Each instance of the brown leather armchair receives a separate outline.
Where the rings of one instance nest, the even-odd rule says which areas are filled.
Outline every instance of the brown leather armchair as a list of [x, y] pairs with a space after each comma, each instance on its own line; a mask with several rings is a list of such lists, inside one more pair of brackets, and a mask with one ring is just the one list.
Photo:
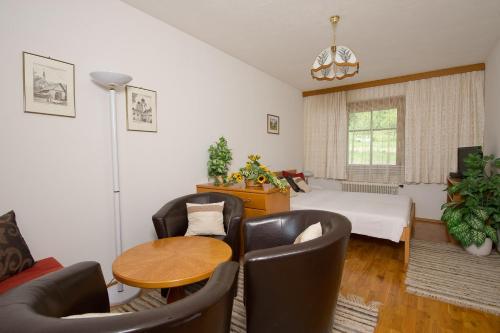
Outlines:
[[239, 261], [240, 251], [240, 233], [241, 221], [243, 213], [243, 202], [240, 198], [227, 194], [215, 192], [202, 193], [192, 194], [177, 198], [164, 205], [152, 218], [157, 235], [159, 239], [168, 237], [179, 236], [183, 236], [187, 230], [188, 224], [186, 203], [193, 203], [204, 204], [224, 201], [224, 208], [223, 213], [226, 236], [208, 236], [223, 240], [232, 248], [232, 260]]
[[[243, 227], [245, 244], [244, 271], [245, 301], [247, 316], [247, 333], [253, 333], [328, 333], [332, 331], [333, 319], [341, 281], [344, 262], [352, 224], [344, 216], [331, 212], [311, 210], [303, 210], [270, 215], [263, 217], [245, 220]], [[317, 222], [321, 222], [323, 233], [322, 237], [306, 242], [294, 245], [295, 238], [309, 226]]]
[[95, 262], [82, 262], [24, 284], [0, 296], [0, 331], [5, 332], [51, 332], [55, 333], [90, 332], [157, 332], [180, 333], [196, 332], [217, 333], [229, 332], [236, 278], [238, 270], [238, 263], [228, 262], [219, 265], [205, 286], [193, 295], [173, 303], [152, 310], [109, 317], [77, 319], [61, 319], [60, 317], [77, 314], [93, 312], [109, 312], [109, 302], [105, 283], [99, 264]]

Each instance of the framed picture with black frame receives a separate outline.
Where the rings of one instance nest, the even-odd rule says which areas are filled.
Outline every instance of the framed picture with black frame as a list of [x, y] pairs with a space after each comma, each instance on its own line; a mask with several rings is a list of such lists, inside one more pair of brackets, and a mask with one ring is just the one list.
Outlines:
[[280, 124], [279, 123], [279, 116], [268, 114], [267, 115], [267, 133], [271, 134], [275, 134], [279, 135]]
[[140, 87], [136, 87], [128, 85], [126, 87], [126, 99], [127, 121], [127, 129], [130, 131], [157, 132], [157, 102], [156, 91], [151, 90]]
[[70, 117], [76, 117], [75, 104], [75, 68], [74, 64], [27, 52], [23, 52], [23, 82], [24, 104], [24, 111], [28, 113], [34, 113]]

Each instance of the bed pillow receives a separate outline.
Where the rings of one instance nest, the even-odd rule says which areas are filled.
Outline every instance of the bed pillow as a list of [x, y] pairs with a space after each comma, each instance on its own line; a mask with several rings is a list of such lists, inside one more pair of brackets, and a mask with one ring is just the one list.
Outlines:
[[295, 177], [294, 180], [295, 184], [296, 183], [300, 190], [301, 190], [306, 193], [311, 192], [311, 188], [303, 179], [299, 177]]
[[223, 222], [223, 215], [224, 201], [221, 202], [205, 204], [186, 203], [188, 216], [188, 228], [184, 236], [203, 235], [219, 235], [224, 236], [226, 235]]
[[318, 222], [312, 225], [311, 225], [307, 228], [300, 234], [297, 237], [294, 242], [294, 244], [297, 244], [312, 240], [318, 238], [322, 236], [322, 229], [321, 224], [322, 223]]
[[4, 280], [33, 266], [35, 262], [25, 241], [21, 234], [17, 225], [14, 210], [0, 216], [0, 253], [2, 254], [0, 257], [0, 281]]
[[292, 189], [296, 192], [302, 192], [302, 191], [291, 176], [287, 176], [285, 177], [284, 177], [287, 181], [291, 188]]
[[299, 177], [303, 179], [305, 182], [305, 177], [303, 173], [294, 173], [284, 170], [282, 172], [283, 177], [287, 178], [288, 177], [294, 178], [295, 177]]

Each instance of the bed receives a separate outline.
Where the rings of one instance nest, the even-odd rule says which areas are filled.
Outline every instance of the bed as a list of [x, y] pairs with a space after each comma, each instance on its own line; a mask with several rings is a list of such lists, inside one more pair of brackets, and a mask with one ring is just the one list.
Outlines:
[[415, 213], [415, 206], [410, 197], [403, 195], [397, 195], [353, 192], [346, 192], [314, 188], [310, 193], [298, 193], [297, 196], [291, 197], [290, 206], [291, 210], [314, 209], [332, 211], [346, 216], [352, 222], [352, 233], [390, 240], [394, 242], [404, 241], [404, 265], [407, 266], [409, 258], [411, 232]]

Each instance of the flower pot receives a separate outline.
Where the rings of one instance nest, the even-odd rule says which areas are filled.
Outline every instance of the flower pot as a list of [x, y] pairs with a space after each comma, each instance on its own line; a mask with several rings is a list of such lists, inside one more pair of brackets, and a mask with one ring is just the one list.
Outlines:
[[486, 256], [490, 254], [492, 249], [492, 241], [490, 238], [486, 238], [484, 243], [480, 246], [479, 247], [474, 244], [471, 245], [465, 248], [466, 251], [474, 255], [479, 256]]
[[[498, 252], [500, 252], [500, 241], [496, 243], [498, 244], [497, 245], [496, 247]], [[499, 237], [496, 237], [500, 240], [500, 229], [497, 229], [497, 236]]]
[[246, 180], [246, 186], [249, 187], [262, 187], [262, 184], [259, 183], [254, 180]]

